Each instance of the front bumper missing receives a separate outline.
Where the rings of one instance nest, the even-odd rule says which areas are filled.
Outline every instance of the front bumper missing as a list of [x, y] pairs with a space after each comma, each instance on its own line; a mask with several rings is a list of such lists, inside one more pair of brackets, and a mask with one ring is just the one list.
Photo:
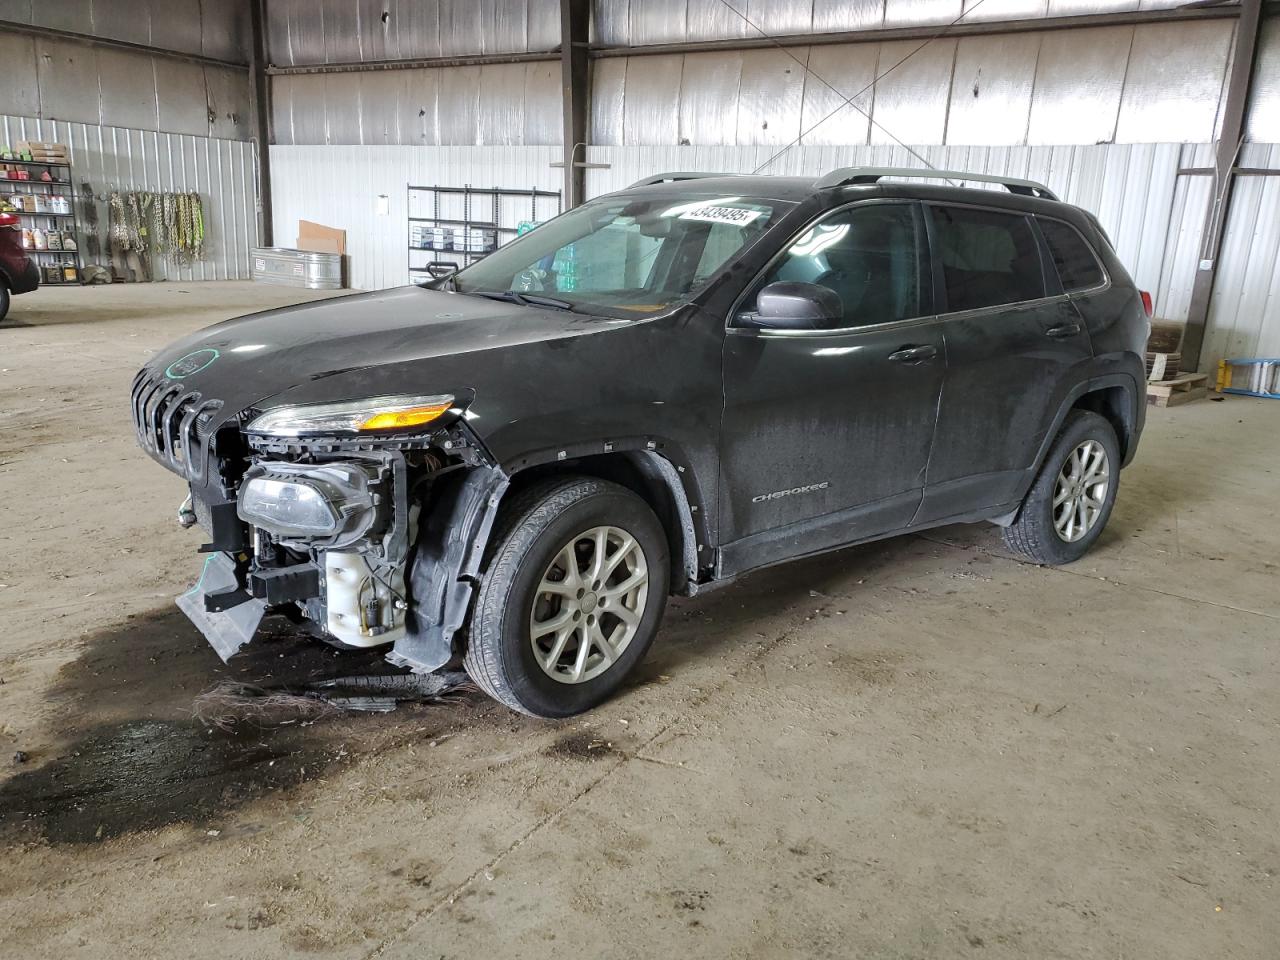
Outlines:
[[206, 638], [222, 660], [226, 662], [251, 640], [265, 614], [267, 604], [265, 600], [252, 597], [223, 610], [209, 610], [208, 598], [239, 590], [241, 586], [238, 578], [234, 559], [226, 553], [217, 553], [207, 557], [199, 579], [191, 589], [176, 598], [177, 605]]

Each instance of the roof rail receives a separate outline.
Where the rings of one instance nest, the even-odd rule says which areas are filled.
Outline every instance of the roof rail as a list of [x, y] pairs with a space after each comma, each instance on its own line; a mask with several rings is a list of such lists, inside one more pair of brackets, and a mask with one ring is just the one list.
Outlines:
[[815, 186], [820, 189], [840, 186], [872, 184], [885, 177], [941, 179], [1002, 184], [1010, 193], [1057, 201], [1057, 196], [1045, 185], [1035, 181], [995, 175], [958, 171], [912, 168], [872, 167], [845, 167], [831, 171], [817, 180]]
[[628, 189], [668, 182], [674, 182], [708, 178], [735, 176], [734, 174], [715, 172], [665, 172], [646, 177], [630, 185]]

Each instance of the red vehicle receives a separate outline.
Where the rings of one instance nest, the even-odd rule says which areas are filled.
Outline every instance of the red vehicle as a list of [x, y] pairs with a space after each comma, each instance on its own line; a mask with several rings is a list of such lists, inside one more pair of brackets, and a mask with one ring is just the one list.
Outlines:
[[29, 292], [39, 287], [39, 271], [22, 247], [21, 240], [20, 218], [10, 213], [0, 213], [0, 322], [4, 319], [8, 311], [12, 295]]

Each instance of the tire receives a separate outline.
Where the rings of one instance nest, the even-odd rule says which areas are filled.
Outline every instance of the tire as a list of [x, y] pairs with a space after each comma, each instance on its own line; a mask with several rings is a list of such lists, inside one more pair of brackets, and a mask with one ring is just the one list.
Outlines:
[[[1111, 514], [1117, 493], [1121, 458], [1115, 430], [1107, 420], [1096, 413], [1077, 409], [1069, 413], [1018, 513], [1017, 520], [1003, 531], [1004, 542], [1010, 550], [1035, 563], [1046, 565], [1068, 564], [1082, 557], [1100, 536]], [[1097, 464], [1096, 447], [1105, 452], [1106, 488], [1102, 493], [1096, 481], [1097, 474], [1089, 471], [1089, 464]], [[1076, 451], [1082, 451], [1085, 465], [1083, 474]], [[1083, 494], [1085, 515], [1081, 511], [1077, 491]], [[1066, 496], [1065, 501], [1055, 507], [1055, 495]], [[1095, 514], [1090, 504], [1098, 504]]]
[[3, 322], [8, 312], [11, 302], [11, 296], [10, 292], [3, 282], [0, 282], [0, 322]]
[[[562, 718], [589, 710], [612, 696], [647, 652], [657, 632], [669, 591], [669, 561], [666, 534], [654, 513], [640, 497], [616, 484], [590, 477], [568, 477], [540, 482], [517, 494], [502, 508], [473, 614], [464, 664], [469, 675], [486, 693], [515, 711], [539, 718]], [[606, 563], [618, 562], [596, 593], [593, 576], [602, 538]], [[584, 638], [588, 637], [586, 658], [580, 656]], [[569, 562], [578, 569], [578, 580], [573, 580]]]

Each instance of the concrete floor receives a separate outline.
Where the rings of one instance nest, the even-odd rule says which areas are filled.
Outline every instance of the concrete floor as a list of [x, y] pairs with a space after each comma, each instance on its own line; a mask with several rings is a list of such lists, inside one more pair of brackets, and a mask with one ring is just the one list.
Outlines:
[[533, 723], [470, 695], [451, 703], [219, 733], [191, 720], [193, 698], [224, 678], [275, 684], [359, 667], [327, 648], [279, 633], [225, 668], [169, 602], [195, 575], [197, 536], [172, 522], [183, 486], [135, 449], [127, 416], [127, 385], [152, 348], [218, 318], [299, 299], [297, 293], [241, 283], [45, 290], [20, 300], [0, 333], [0, 646], [0, 929], [6, 957], [270, 958], [305, 953], [337, 957], [798, 957], [1275, 958], [1280, 935], [1276, 877], [1280, 870], [1280, 593], [1277, 589], [1280, 404], [1239, 398], [1152, 411], [1137, 463], [1125, 473], [1112, 524], [1091, 556], [1069, 569], [1042, 569], [1008, 559], [992, 527], [954, 527], [779, 568], [670, 608], [661, 636], [633, 686], [606, 708], [568, 723]]

